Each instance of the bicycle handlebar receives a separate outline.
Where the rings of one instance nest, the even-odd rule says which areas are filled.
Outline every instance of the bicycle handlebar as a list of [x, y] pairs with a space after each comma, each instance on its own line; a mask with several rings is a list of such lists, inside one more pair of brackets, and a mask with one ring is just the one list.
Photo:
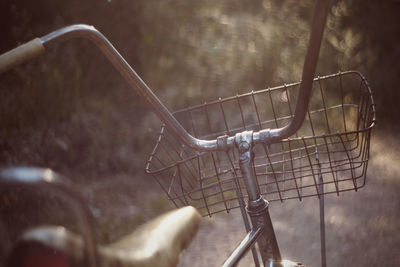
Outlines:
[[45, 52], [42, 42], [38, 37], [32, 40], [7, 52], [1, 55], [0, 56], [0, 74], [10, 69], [15, 67], [20, 64], [29, 60]]
[[[0, 56], [0, 73], [34, 57], [46, 49], [56, 45], [61, 42], [71, 39], [80, 37], [88, 39], [94, 43], [127, 81], [131, 86], [135, 88], [138, 94], [145, 99], [153, 110], [172, 132], [177, 137], [186, 145], [198, 151], [209, 151], [224, 150], [231, 148], [235, 145], [235, 136], [222, 136], [214, 140], [204, 140], [198, 139], [189, 134], [147, 85], [118, 52], [105, 36], [93, 27], [86, 25], [72, 25], [53, 32], [14, 49]], [[329, 0], [318, 0], [315, 8], [309, 44], [303, 68], [302, 80], [300, 86], [297, 104], [293, 119], [289, 124], [281, 128], [275, 129], [268, 129], [253, 133], [253, 139], [255, 143], [275, 143], [292, 135], [299, 129], [304, 120], [308, 107], [314, 75], [318, 58], [329, 5]]]
[[80, 37], [91, 40], [101, 51], [132, 87], [136, 89], [137, 93], [144, 98], [153, 110], [158, 116], [169, 128], [180, 139], [189, 146], [200, 150], [212, 150], [216, 145], [216, 141], [201, 140], [193, 137], [187, 132], [158, 98], [140, 77], [125, 60], [109, 41], [106, 37], [93, 27], [86, 25], [72, 25], [53, 32], [41, 38], [46, 49], [56, 45], [61, 42], [71, 39]]
[[311, 90], [317, 64], [324, 30], [326, 22], [327, 15], [329, 8], [329, 0], [317, 0], [314, 15], [307, 53], [305, 59], [303, 67], [302, 78], [300, 85], [294, 116], [290, 124], [278, 129], [271, 130], [270, 135], [269, 142], [274, 143], [291, 136], [300, 128], [304, 120], [311, 95]]
[[57, 195], [65, 200], [70, 204], [71, 204], [78, 217], [79, 225], [85, 244], [85, 250], [84, 252], [89, 266], [92, 267], [96, 266], [97, 256], [96, 246], [92, 229], [93, 218], [88, 208], [85, 203], [85, 201], [80, 193], [81, 189], [79, 189], [73, 184], [56, 173], [49, 169], [25, 167], [16, 167], [12, 168], [4, 169], [0, 171], [0, 184], [7, 184], [11, 185], [35, 187], [42, 190], [47, 190], [58, 193]]

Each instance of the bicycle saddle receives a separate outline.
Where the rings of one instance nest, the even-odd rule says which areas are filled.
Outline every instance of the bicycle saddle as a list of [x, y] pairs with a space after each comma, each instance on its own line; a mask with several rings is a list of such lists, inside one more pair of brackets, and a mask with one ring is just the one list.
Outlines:
[[[135, 231], [116, 242], [105, 246], [101, 245], [97, 245], [97, 266], [108, 267], [115, 266], [125, 267], [138, 266], [143, 267], [156, 266], [175, 266], [178, 262], [180, 254], [190, 243], [197, 231], [201, 219], [200, 215], [195, 208], [188, 206], [164, 214], [154, 219], [139, 227]], [[84, 255], [83, 241], [81, 237], [72, 233], [63, 227], [57, 226], [43, 226], [26, 232], [14, 247], [7, 261], [7, 267], [60, 267], [85, 266]]]

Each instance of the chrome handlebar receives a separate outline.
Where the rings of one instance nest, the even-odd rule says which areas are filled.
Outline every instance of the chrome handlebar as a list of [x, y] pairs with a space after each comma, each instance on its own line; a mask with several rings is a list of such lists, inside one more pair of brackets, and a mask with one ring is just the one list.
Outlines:
[[125, 60], [109, 41], [106, 37], [93, 27], [86, 25], [72, 25], [53, 32], [40, 38], [44, 47], [49, 48], [56, 45], [61, 42], [71, 39], [81, 37], [89, 40], [100, 49], [100, 50], [132, 87], [135, 88], [138, 94], [145, 99], [150, 106], [157, 115], [168, 127], [171, 131], [187, 145], [196, 149], [204, 151], [208, 151], [215, 150], [216, 146], [216, 140], [200, 140], [190, 135], [175, 118], [171, 113], [152, 91], [148, 86]]
[[[170, 131], [186, 145], [198, 151], [208, 151], [225, 150], [235, 146], [235, 136], [222, 136], [214, 140], [204, 140], [198, 139], [189, 134], [147, 85], [118, 52], [105, 36], [93, 27], [86, 25], [72, 25], [55, 31], [40, 38], [41, 44], [45, 49], [49, 48], [69, 39], [80, 38], [84, 38], [93, 42], [127, 81], [137, 92], [140, 96], [144, 98], [153, 110], [166, 125]], [[281, 128], [273, 129], [268, 129], [253, 133], [253, 139], [255, 143], [275, 143], [292, 135], [299, 129], [303, 122], [306, 114], [311, 93], [312, 85], [317, 63], [324, 29], [329, 6], [329, 0], [318, 0], [315, 8], [309, 44], [303, 68], [302, 79], [300, 86], [297, 104], [293, 119], [289, 124]], [[0, 72], [6, 69], [1, 67], [1, 61], [6, 62], [0, 55]], [[19, 61], [12, 66], [21, 63], [20, 59]], [[13, 50], [20, 49], [18, 47]], [[27, 60], [34, 56], [30, 56]]]

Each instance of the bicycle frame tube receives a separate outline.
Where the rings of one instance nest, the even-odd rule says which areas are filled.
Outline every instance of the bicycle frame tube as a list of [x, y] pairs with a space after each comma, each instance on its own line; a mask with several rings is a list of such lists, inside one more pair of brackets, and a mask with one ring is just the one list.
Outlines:
[[79, 192], [80, 190], [59, 175], [49, 169], [21, 167], [16, 168], [11, 168], [0, 171], [0, 183], [21, 186], [27, 186], [42, 190], [44, 189], [56, 194], [68, 202], [73, 208], [77, 215], [80, 229], [85, 243], [84, 249], [86, 264], [91, 267], [97, 266], [97, 253], [93, 232], [91, 228], [93, 220], [92, 216], [86, 205], [84, 200]]
[[222, 267], [229, 267], [236, 266], [239, 262], [251, 248], [255, 243], [262, 233], [263, 231], [263, 227], [259, 227], [254, 230], [250, 231], [239, 245], [227, 260], [223, 263]]

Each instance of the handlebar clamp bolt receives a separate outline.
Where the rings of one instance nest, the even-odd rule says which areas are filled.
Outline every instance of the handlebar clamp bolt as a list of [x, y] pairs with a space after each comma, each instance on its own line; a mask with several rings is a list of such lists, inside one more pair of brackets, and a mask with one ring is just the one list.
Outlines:
[[243, 153], [249, 150], [250, 146], [248, 142], [244, 141], [240, 143], [239, 146], [239, 152]]

